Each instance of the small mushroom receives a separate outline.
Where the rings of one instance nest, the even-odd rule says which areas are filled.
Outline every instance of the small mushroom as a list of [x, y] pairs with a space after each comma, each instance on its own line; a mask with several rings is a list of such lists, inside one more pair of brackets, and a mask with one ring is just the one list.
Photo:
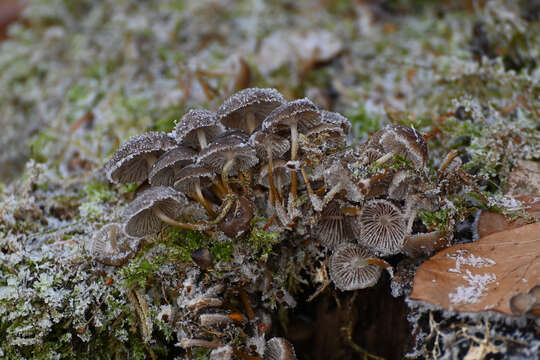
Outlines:
[[417, 131], [414, 128], [400, 125], [393, 125], [385, 128], [374, 134], [370, 142], [374, 142], [382, 148], [384, 154], [391, 153], [395, 155], [400, 155], [411, 161], [417, 169], [423, 169], [428, 159], [428, 151], [427, 144], [423, 136]]
[[194, 224], [177, 222], [175, 219], [181, 215], [184, 207], [187, 203], [187, 199], [181, 194], [169, 187], [159, 186], [148, 188], [143, 192], [128, 205], [123, 214], [124, 222], [124, 229], [127, 235], [137, 237], [141, 237], [153, 234], [159, 231], [162, 226], [161, 221], [171, 226], [189, 230], [207, 230], [221, 221], [232, 205], [232, 198], [224, 202], [223, 207], [224, 214], [219, 216], [212, 222], [203, 222]]
[[255, 213], [253, 202], [244, 197], [240, 196], [236, 201], [236, 202], [220, 224], [220, 228], [224, 234], [231, 238], [236, 238], [242, 235], [250, 229], [251, 221], [253, 218]]
[[409, 188], [412, 183], [417, 179], [410, 171], [406, 170], [400, 170], [393, 175], [389, 186], [388, 187], [388, 198], [395, 200], [402, 200], [406, 199], [409, 193]]
[[329, 274], [336, 287], [343, 291], [347, 291], [360, 289], [370, 287], [376, 284], [381, 274], [382, 268], [378, 265], [376, 260], [370, 252], [360, 246], [353, 244], [345, 244], [335, 250], [330, 258], [329, 267]]
[[345, 191], [345, 197], [349, 200], [355, 202], [362, 202], [364, 198], [364, 195], [362, 187], [356, 184], [353, 180], [353, 175], [351, 172], [343, 162], [343, 158], [338, 159], [333, 159], [323, 173], [325, 183], [330, 189], [325, 195], [322, 202], [322, 207], [326, 206], [340, 191]]
[[218, 173], [221, 173], [222, 181], [226, 188], [228, 193], [231, 192], [228, 179], [229, 174], [233, 174], [247, 170], [256, 165], [259, 161], [253, 148], [236, 137], [224, 137], [216, 140], [212, 143], [200, 153], [199, 162], [208, 166]]
[[183, 146], [178, 146], [163, 154], [154, 164], [151, 169], [149, 176], [149, 181], [152, 186], [171, 186], [174, 184], [176, 175], [180, 169], [187, 165], [192, 164], [198, 155], [193, 149]]
[[[291, 151], [291, 155], [290, 160], [294, 162], [297, 158], [298, 146], [298, 132], [304, 133], [320, 123], [320, 113], [317, 107], [308, 99], [304, 98], [298, 100], [292, 101], [277, 108], [272, 111], [263, 122], [263, 130], [275, 133], [286, 131], [290, 131]], [[294, 170], [291, 175], [291, 196], [290, 203], [296, 199], [297, 185], [297, 174]]]
[[330, 249], [334, 249], [343, 244], [353, 240], [354, 232], [353, 226], [354, 224], [350, 217], [345, 215], [341, 210], [343, 203], [337, 200], [333, 200], [322, 210], [316, 224], [312, 228], [311, 235], [317, 240], [326, 247]]
[[427, 233], [418, 233], [407, 236], [404, 241], [403, 250], [404, 253], [411, 257], [430, 256], [435, 252], [440, 250], [447, 246], [449, 242], [446, 236], [440, 231], [434, 231]]
[[248, 88], [234, 94], [225, 101], [218, 109], [218, 117], [222, 124], [229, 128], [242, 130], [251, 134], [259, 127], [265, 118], [271, 111], [286, 102], [283, 96], [274, 89]]
[[124, 264], [136, 254], [140, 241], [140, 239], [130, 237], [125, 234], [122, 229], [121, 224], [117, 223], [111, 223], [102, 227], [92, 238], [90, 242], [90, 252], [95, 260], [106, 265], [116, 266], [120, 266]]
[[339, 125], [329, 124], [324, 124], [324, 123], [314, 127], [307, 131], [305, 135], [307, 139], [307, 149], [313, 151], [313, 146], [315, 146], [322, 154], [342, 148], [346, 145], [346, 137], [342, 129]]
[[206, 199], [202, 193], [202, 189], [210, 187], [213, 183], [216, 174], [208, 167], [198, 164], [191, 164], [178, 171], [175, 178], [174, 187], [177, 190], [187, 194], [192, 194], [195, 198], [207, 211], [211, 216], [215, 217], [216, 214], [211, 205]]
[[110, 160], [105, 163], [104, 168], [108, 178], [112, 183], [123, 184], [142, 182], [148, 178], [149, 171], [154, 164], [158, 157], [166, 151], [171, 149], [177, 145], [173, 138], [165, 133], [159, 132], [150, 132], [144, 134], [135, 136], [131, 138], [118, 149], [113, 155]]
[[208, 248], [204, 247], [194, 251], [190, 254], [192, 259], [201, 269], [205, 270], [209, 268], [212, 264], [213, 262], [213, 257]]
[[330, 124], [340, 126], [345, 136], [349, 134], [351, 128], [351, 124], [349, 120], [345, 117], [338, 113], [325, 110], [320, 110], [321, 116], [321, 122], [324, 124]]
[[360, 244], [370, 249], [381, 256], [393, 255], [399, 253], [402, 249], [406, 233], [407, 225], [403, 215], [399, 208], [389, 201], [381, 199], [377, 199], [365, 203], [358, 218], [360, 225], [360, 233], [357, 239]]
[[276, 196], [275, 200], [279, 200], [282, 196], [282, 189], [290, 184], [290, 172], [287, 166], [287, 161], [279, 159], [273, 162], [273, 168], [272, 177], [270, 177], [270, 163], [266, 164], [261, 167], [258, 176], [258, 184], [271, 189], [271, 182], [273, 179], [273, 184], [275, 191], [274, 193], [270, 192], [270, 196]]
[[283, 338], [278, 337], [274, 337], [266, 342], [263, 360], [296, 360], [296, 356], [294, 348], [292, 344], [287, 340]]
[[530, 311], [535, 304], [535, 297], [527, 293], [520, 293], [510, 298], [509, 302], [511, 311], [516, 315], [522, 315]]
[[177, 124], [173, 132], [173, 135], [179, 143], [199, 150], [207, 147], [208, 143], [222, 133], [223, 129], [218, 121], [216, 114], [207, 110], [194, 109], [187, 112]]

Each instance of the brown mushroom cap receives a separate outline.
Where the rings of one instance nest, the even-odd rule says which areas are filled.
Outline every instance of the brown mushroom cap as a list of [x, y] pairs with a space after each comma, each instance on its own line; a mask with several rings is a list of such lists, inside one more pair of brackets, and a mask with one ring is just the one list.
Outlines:
[[[271, 111], [285, 102], [285, 100], [281, 94], [274, 89], [264, 88], [248, 88], [234, 94], [226, 100], [218, 109], [218, 117], [222, 124], [229, 128], [238, 129], [251, 133], [259, 127], [265, 118]], [[247, 119], [251, 116], [251, 120]], [[253, 122], [251, 125], [249, 121]]]
[[407, 170], [400, 170], [393, 175], [390, 184], [388, 188], [388, 198], [395, 200], [402, 200], [406, 199], [409, 191], [409, 187], [415, 180], [415, 176]]
[[296, 360], [296, 356], [294, 348], [292, 344], [284, 338], [274, 337], [266, 342], [263, 360]]
[[341, 209], [344, 204], [341, 201], [333, 200], [323, 209], [317, 222], [313, 227], [312, 225], [311, 233], [314, 238], [324, 246], [330, 249], [335, 249], [345, 243], [351, 242], [354, 238], [353, 222], [351, 217], [345, 216]]
[[239, 197], [236, 202], [220, 224], [220, 230], [226, 235], [231, 238], [236, 238], [241, 236], [249, 230], [251, 226], [251, 221], [255, 214], [254, 205], [252, 201], [244, 197]]
[[117, 223], [111, 223], [102, 227], [92, 238], [90, 243], [91, 245], [89, 249], [94, 259], [99, 262], [107, 265], [116, 266], [120, 266], [124, 264], [136, 254], [140, 241], [140, 239], [129, 237], [123, 232], [121, 224]]
[[360, 244], [368, 248], [381, 256], [385, 256], [399, 253], [403, 247], [403, 243], [406, 235], [407, 224], [403, 215], [399, 208], [389, 201], [381, 199], [377, 199], [365, 203], [358, 218], [361, 230], [360, 235], [357, 239]]
[[258, 158], [262, 161], [268, 161], [268, 152], [271, 152], [272, 158], [275, 159], [279, 158], [285, 154], [290, 148], [290, 143], [287, 139], [272, 133], [264, 132], [260, 130], [252, 134], [249, 140], [249, 144], [256, 150]]
[[110, 160], [105, 163], [104, 167], [108, 178], [111, 182], [123, 184], [141, 182], [147, 179], [150, 169], [159, 156], [166, 151], [171, 149], [177, 145], [173, 138], [162, 132], [150, 132], [129, 138], [113, 155]]
[[369, 251], [355, 244], [346, 244], [339, 247], [332, 255], [329, 264], [329, 274], [336, 287], [343, 291], [356, 290], [372, 286], [376, 284], [381, 274], [382, 268], [376, 265], [370, 264], [365, 260], [374, 257]]
[[351, 123], [350, 122], [347, 118], [336, 112], [333, 112], [325, 110], [320, 110], [321, 116], [321, 122], [323, 123], [336, 125], [341, 127], [345, 136], [347, 136], [349, 133], [351, 127]]
[[202, 269], [204, 270], [210, 267], [213, 263], [213, 255], [212, 255], [207, 247], [204, 247], [199, 249], [192, 252], [191, 255], [192, 260]]
[[210, 142], [224, 131], [218, 120], [216, 114], [207, 110], [193, 109], [187, 112], [177, 124], [173, 132], [173, 135], [176, 139], [178, 143], [197, 149], [201, 149], [204, 145], [200, 143], [198, 131], [202, 131], [204, 134], [205, 142]]
[[513, 313], [517, 315], [521, 315], [526, 313], [531, 310], [535, 303], [535, 297], [527, 293], [520, 293], [516, 295], [509, 299], [510, 308]]
[[417, 131], [414, 128], [400, 125], [392, 125], [385, 128], [374, 134], [371, 140], [372, 142], [376, 142], [382, 148], [384, 153], [390, 153], [398, 154], [413, 162], [416, 168], [423, 168], [427, 162], [428, 156], [428, 151], [427, 144], [423, 136]]
[[327, 124], [323, 123], [312, 128], [307, 131], [305, 135], [311, 144], [319, 146], [322, 146], [323, 151], [325, 152], [332, 149], [341, 148], [346, 145], [346, 138], [345, 134], [340, 126], [332, 124]]
[[275, 109], [264, 119], [263, 126], [263, 130], [275, 133], [290, 133], [290, 129], [293, 124], [296, 124], [299, 133], [304, 133], [321, 122], [321, 115], [316, 105], [312, 103], [309, 99], [305, 98], [289, 102], [280, 106]]
[[187, 202], [186, 198], [181, 194], [169, 187], [160, 186], [156, 186], [148, 189], [143, 192], [128, 205], [123, 214], [124, 224], [124, 230], [126, 234], [136, 237], [141, 237], [153, 234], [159, 231], [162, 227], [162, 221], [154, 214], [153, 209], [155, 207], [172, 219], [178, 218], [182, 213], [184, 207]]
[[238, 172], [244, 171], [254, 166], [259, 162], [254, 149], [244, 142], [235, 137], [222, 137], [224, 138], [217, 139], [206, 148], [201, 151], [199, 159], [199, 162], [208, 166], [218, 173], [221, 173], [225, 165], [231, 160], [235, 161], [227, 173], [234, 174]]
[[183, 146], [178, 146], [161, 155], [152, 168], [149, 175], [149, 181], [151, 185], [158, 186], [160, 185], [165, 186], [171, 186], [174, 184], [176, 173], [185, 166], [191, 164], [196, 160], [197, 152], [190, 148]]
[[215, 177], [215, 172], [208, 167], [201, 164], [193, 164], [185, 167], [178, 172], [175, 179], [174, 186], [175, 189], [184, 193], [192, 193], [196, 191], [196, 187], [197, 185], [202, 189], [206, 188], [212, 185]]

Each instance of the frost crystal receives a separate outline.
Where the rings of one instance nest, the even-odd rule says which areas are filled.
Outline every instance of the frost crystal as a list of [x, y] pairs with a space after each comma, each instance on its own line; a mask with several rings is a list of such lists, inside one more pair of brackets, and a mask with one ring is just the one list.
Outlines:
[[473, 274], [468, 270], [466, 270], [466, 274], [462, 277], [468, 284], [468, 286], [458, 286], [455, 292], [449, 294], [449, 296], [451, 303], [456, 305], [463, 304], [471, 304], [478, 303], [481, 297], [485, 295], [488, 285], [496, 281], [496, 275], [487, 273], [482, 275]]
[[[466, 250], [461, 249], [452, 254], [447, 254], [447, 257], [451, 258], [455, 260], [455, 268], [448, 269], [449, 272], [457, 273], [461, 273], [461, 266], [466, 265], [471, 266], [477, 268], [488, 267], [494, 265], [495, 261], [491, 259], [478, 256], [471, 254]], [[470, 254], [467, 256], [465, 255]]]

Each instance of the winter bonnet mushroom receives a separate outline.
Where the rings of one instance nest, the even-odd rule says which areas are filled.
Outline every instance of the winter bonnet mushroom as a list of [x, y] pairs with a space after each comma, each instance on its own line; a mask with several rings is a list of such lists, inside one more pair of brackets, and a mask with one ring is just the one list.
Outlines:
[[399, 253], [402, 248], [406, 233], [407, 225], [402, 213], [398, 207], [391, 202], [383, 199], [370, 200], [364, 204], [358, 217], [360, 228], [360, 233], [357, 239], [361, 245], [365, 246], [381, 256], [385, 256]]
[[211, 186], [215, 177], [215, 173], [210, 168], [200, 164], [193, 164], [184, 167], [183, 169], [179, 170], [175, 177], [174, 188], [177, 190], [187, 194], [192, 194], [199, 203], [207, 210], [210, 215], [215, 216], [215, 213], [211, 205], [203, 195], [202, 190]]
[[266, 342], [264, 353], [264, 360], [296, 360], [296, 356], [294, 348], [292, 344], [287, 340], [283, 338], [275, 337]]
[[330, 259], [329, 268], [330, 276], [336, 287], [343, 291], [347, 291], [360, 289], [372, 286], [376, 284], [381, 274], [382, 268], [369, 260], [374, 258], [366, 249], [354, 244], [345, 244], [334, 251]]
[[423, 136], [417, 131], [413, 127], [409, 127], [400, 125], [392, 125], [385, 128], [373, 135], [371, 142], [382, 149], [384, 154], [389, 154], [400, 155], [412, 162], [417, 169], [423, 169], [427, 161], [428, 155], [428, 151], [427, 144]]
[[165, 133], [159, 132], [151, 132], [135, 136], [131, 138], [118, 149], [113, 155], [110, 160], [105, 163], [104, 167], [108, 178], [111, 182], [119, 184], [135, 183], [145, 181], [148, 177], [150, 169], [161, 154], [177, 145], [173, 138]]
[[218, 117], [222, 124], [229, 128], [241, 130], [251, 134], [259, 128], [264, 119], [272, 110], [286, 102], [281, 94], [274, 89], [266, 88], [248, 88], [234, 94], [223, 103], [217, 111]]
[[151, 185], [158, 186], [160, 185], [165, 186], [171, 186], [175, 183], [175, 178], [179, 170], [185, 166], [193, 163], [196, 158], [197, 154], [193, 149], [180, 145], [168, 151], [162, 155], [160, 157], [154, 164], [151, 169], [149, 176], [149, 181]]
[[91, 239], [89, 249], [94, 259], [99, 262], [107, 265], [116, 266], [120, 266], [124, 264], [132, 257], [136, 254], [140, 241], [140, 239], [129, 237], [123, 232], [121, 224], [117, 223], [111, 223], [102, 227]]
[[179, 143], [199, 150], [207, 147], [208, 143], [222, 133], [223, 129], [218, 121], [216, 114], [210, 111], [196, 109], [188, 111], [177, 124], [173, 132], [173, 135]]
[[352, 226], [354, 222], [351, 217], [346, 216], [341, 210], [343, 203], [338, 200], [333, 200], [322, 210], [316, 224], [312, 228], [311, 234], [316, 239], [324, 246], [330, 249], [334, 249], [345, 243], [353, 241], [354, 231]]

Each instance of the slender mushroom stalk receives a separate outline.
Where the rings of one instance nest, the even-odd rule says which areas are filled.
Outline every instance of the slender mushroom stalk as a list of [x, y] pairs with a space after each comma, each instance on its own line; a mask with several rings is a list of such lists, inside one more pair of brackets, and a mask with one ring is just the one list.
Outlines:
[[258, 125], [255, 118], [255, 114], [251, 111], [250, 111], [246, 113], [246, 124], [247, 122], [248, 133], [251, 134], [255, 131]]
[[314, 192], [312, 188], [308, 177], [304, 167], [300, 167], [301, 173], [303, 177], [310, 200], [315, 211], [319, 212], [323, 210], [323, 205], [321, 200]]
[[[291, 161], [295, 161], [296, 159], [298, 147], [298, 132], [297, 123], [293, 123], [291, 126]], [[291, 174], [291, 182], [290, 193], [292, 198], [291, 200], [293, 203], [297, 196], [297, 174], [295, 169]]]
[[227, 194], [230, 194], [231, 192], [230, 186], [228, 180], [228, 174], [229, 172], [232, 168], [234, 166], [235, 160], [236, 159], [232, 158], [228, 160], [227, 161], [224, 166], [221, 173], [221, 178], [226, 190]]
[[268, 165], [268, 177], [270, 189], [270, 201], [273, 206], [275, 201], [281, 201], [281, 197], [277, 197], [279, 196], [276, 190], [274, 182], [273, 171], [273, 158], [272, 151], [268, 148], [267, 147]]
[[197, 136], [199, 143], [201, 149], [202, 149], [206, 148], [208, 144], [204, 129], [198, 129], [197, 132]]
[[199, 184], [195, 184], [195, 197], [198, 202], [206, 209], [210, 216], [215, 217], [217, 215], [202, 193], [201, 188]]
[[153, 207], [152, 211], [154, 215], [167, 224], [181, 229], [202, 231], [211, 229], [211, 227], [219, 223], [223, 220], [230, 210], [234, 202], [234, 196], [230, 196], [225, 202], [219, 215], [213, 220], [208, 222], [192, 223], [182, 223], [175, 220], [171, 218], [161, 210], [157, 207]]

